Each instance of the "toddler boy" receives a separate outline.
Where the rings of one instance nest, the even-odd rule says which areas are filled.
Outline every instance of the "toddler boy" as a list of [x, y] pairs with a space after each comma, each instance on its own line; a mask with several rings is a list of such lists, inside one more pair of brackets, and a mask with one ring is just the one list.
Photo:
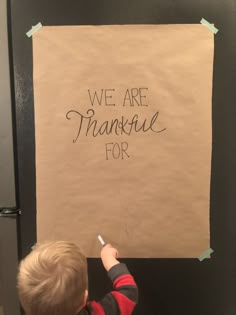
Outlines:
[[28, 256], [20, 263], [18, 275], [18, 291], [21, 304], [27, 315], [127, 315], [131, 314], [137, 302], [138, 294], [138, 290], [134, 280], [130, 274], [125, 264], [120, 263], [117, 259], [118, 254], [117, 250], [108, 244], [101, 249], [101, 258], [104, 266], [113, 284], [113, 291], [107, 294], [101, 301], [97, 302], [93, 301], [87, 303], [88, 291], [87, 262], [85, 257], [77, 246], [71, 242], [61, 241], [56, 242], [47, 242], [36, 246]]

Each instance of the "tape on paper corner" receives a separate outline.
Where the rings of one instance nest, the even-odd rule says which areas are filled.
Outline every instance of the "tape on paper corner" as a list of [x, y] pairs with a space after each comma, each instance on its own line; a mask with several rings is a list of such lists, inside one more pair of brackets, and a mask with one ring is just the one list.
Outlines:
[[40, 21], [39, 23], [32, 27], [31, 30], [29, 30], [26, 34], [29, 38], [37, 31], [41, 29], [42, 27], [42, 25]]
[[204, 252], [198, 257], [199, 261], [202, 261], [214, 252], [211, 248], [209, 249]]
[[31, 250], [34, 250], [37, 245], [37, 243], [35, 243], [31, 246]]
[[217, 34], [219, 30], [212, 24], [208, 22], [208, 21], [203, 18], [201, 18], [203, 19], [199, 22], [206, 27], [215, 34]]

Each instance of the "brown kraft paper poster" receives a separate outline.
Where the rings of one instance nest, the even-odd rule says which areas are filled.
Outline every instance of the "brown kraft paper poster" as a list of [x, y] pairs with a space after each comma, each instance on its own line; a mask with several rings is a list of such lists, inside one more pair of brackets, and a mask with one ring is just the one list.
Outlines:
[[212, 32], [200, 25], [131, 25], [109, 26], [66, 26], [44, 27], [33, 35], [33, 51], [36, 157], [37, 229], [38, 241], [63, 239], [75, 241], [89, 257], [99, 257], [101, 246], [96, 238], [99, 233], [109, 242], [118, 247], [121, 257], [152, 258], [194, 258], [210, 247], [209, 218], [211, 156], [212, 141], [211, 136], [211, 108], [214, 41]]

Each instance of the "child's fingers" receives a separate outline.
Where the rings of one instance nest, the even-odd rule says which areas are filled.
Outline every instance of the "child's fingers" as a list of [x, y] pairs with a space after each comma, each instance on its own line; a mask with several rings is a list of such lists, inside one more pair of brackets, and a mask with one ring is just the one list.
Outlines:
[[108, 243], [104, 245], [104, 248], [112, 248], [112, 245]]

